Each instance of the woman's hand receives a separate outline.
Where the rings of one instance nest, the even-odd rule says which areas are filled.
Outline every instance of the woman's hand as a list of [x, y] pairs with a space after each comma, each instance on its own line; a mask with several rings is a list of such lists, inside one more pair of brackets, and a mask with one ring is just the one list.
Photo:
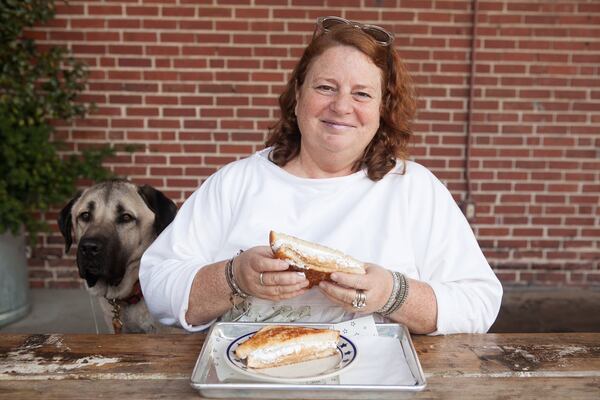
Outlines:
[[274, 301], [296, 297], [304, 293], [309, 283], [304, 274], [290, 271], [286, 271], [290, 265], [287, 262], [274, 258], [271, 248], [267, 246], [256, 246], [245, 251], [235, 258], [233, 266], [234, 274], [234, 278], [240, 289], [251, 296]]
[[[391, 294], [393, 287], [393, 277], [390, 271], [384, 268], [374, 264], [366, 264], [366, 274], [362, 275], [337, 272], [331, 274], [331, 280], [334, 282], [326, 281], [319, 282], [319, 287], [326, 296], [334, 302], [343, 306], [345, 310], [350, 312], [373, 313], [380, 309], [385, 305]], [[357, 296], [357, 290], [362, 290], [366, 297], [366, 303], [365, 307], [358, 309], [351, 305]]]

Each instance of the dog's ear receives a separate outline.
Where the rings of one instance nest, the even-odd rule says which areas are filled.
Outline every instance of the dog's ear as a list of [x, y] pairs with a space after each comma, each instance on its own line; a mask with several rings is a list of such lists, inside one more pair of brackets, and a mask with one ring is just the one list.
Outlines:
[[68, 253], [72, 244], [72, 224], [71, 211], [74, 204], [81, 195], [82, 192], [78, 192], [75, 197], [71, 199], [68, 203], [61, 211], [58, 217], [57, 221], [59, 229], [65, 240], [65, 253]]
[[157, 235], [161, 233], [173, 220], [177, 212], [177, 205], [160, 191], [148, 185], [143, 185], [138, 188], [138, 192], [148, 207], [154, 212], [155, 216], [154, 227]]

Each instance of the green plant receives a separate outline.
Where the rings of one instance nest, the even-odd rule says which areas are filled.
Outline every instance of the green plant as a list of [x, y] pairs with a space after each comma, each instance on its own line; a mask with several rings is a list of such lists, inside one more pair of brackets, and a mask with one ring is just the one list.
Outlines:
[[33, 242], [40, 230], [47, 230], [47, 226], [38, 216], [52, 206], [63, 203], [74, 194], [78, 178], [97, 180], [107, 178], [113, 174], [102, 166], [103, 160], [114, 153], [114, 149], [108, 147], [85, 151], [81, 155], [61, 156], [61, 143], [52, 140], [53, 127], [51, 120], [68, 120], [78, 117], [84, 117], [90, 106], [77, 101], [77, 96], [84, 89], [87, 72], [84, 64], [72, 58], [66, 48], [55, 46], [38, 47], [33, 39], [24, 34], [24, 30], [46, 22], [54, 17], [54, 0], [0, 0], [0, 234], [9, 231], [17, 235], [23, 226]]

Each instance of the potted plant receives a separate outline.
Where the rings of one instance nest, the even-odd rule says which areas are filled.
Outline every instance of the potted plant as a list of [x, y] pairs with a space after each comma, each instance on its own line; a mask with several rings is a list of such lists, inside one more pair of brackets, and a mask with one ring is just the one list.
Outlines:
[[53, 139], [52, 121], [59, 120], [68, 121], [77, 117], [83, 117], [89, 109], [88, 105], [76, 101], [77, 96], [84, 88], [87, 75], [84, 64], [73, 59], [65, 48], [50, 46], [41, 49], [32, 38], [23, 34], [24, 30], [50, 20], [54, 15], [54, 0], [4, 0], [0, 6], [0, 326], [13, 321], [26, 314], [28, 307], [28, 280], [24, 236], [29, 235], [30, 243], [34, 245], [38, 233], [49, 229], [39, 216], [54, 205], [62, 204], [75, 193], [78, 178], [103, 179], [112, 174], [102, 166], [102, 161], [114, 151], [110, 148], [90, 150], [78, 155], [61, 156], [61, 144]]

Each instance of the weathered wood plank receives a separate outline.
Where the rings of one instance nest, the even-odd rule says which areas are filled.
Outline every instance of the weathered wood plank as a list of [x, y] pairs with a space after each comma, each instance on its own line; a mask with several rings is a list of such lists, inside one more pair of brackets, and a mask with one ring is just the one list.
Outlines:
[[[200, 397], [190, 386], [190, 376], [204, 340], [203, 334], [139, 335], [4, 335], [0, 336], [0, 399], [29, 399], [33, 398], [64, 399], [95, 397], [138, 399], [161, 398], [195, 399]], [[464, 399], [495, 398], [600, 398], [600, 333], [566, 333], [562, 334], [488, 334], [484, 335], [414, 336], [413, 340], [428, 382], [426, 391], [416, 394], [415, 399], [459, 398]]]
[[418, 395], [414, 399], [462, 399], [466, 400], [489, 399], [517, 399], [521, 400], [536, 399], [597, 399], [600, 394], [600, 378], [513, 378], [437, 377], [428, 378], [428, 383], [426, 389]]
[[600, 376], [600, 333], [569, 333], [567, 334], [496, 334], [474, 335], [452, 335], [440, 337], [416, 336], [413, 340], [426, 376], [494, 376], [498, 377], [509, 376]]
[[[411, 399], [462, 399], [466, 400], [495, 399], [518, 399], [522, 400], [535, 399], [598, 399], [600, 394], [600, 378], [489, 378], [431, 377], [424, 391], [415, 394]], [[125, 399], [131, 400], [158, 399], [176, 399], [181, 400], [201, 398], [186, 380], [169, 379], [163, 380], [141, 380], [131, 381], [124, 384], [122, 380], [61, 380], [49, 382], [45, 381], [0, 381], [0, 399], [6, 400], [34, 399], [64, 400], [90, 398]]]
[[122, 374], [124, 380], [128, 374], [133, 380], [145, 375], [156, 375], [164, 378], [189, 377], [202, 346], [204, 335], [165, 335], [161, 336], [143, 335], [55, 335], [1, 335], [0, 352], [0, 381], [22, 377], [33, 376], [37, 379], [92, 379], [103, 374]]
[[0, 381], [0, 400], [18, 400], [45, 399], [50, 400], [93, 399], [122, 399], [133, 400], [156, 399], [176, 399], [180, 400], [201, 398], [198, 393], [189, 385], [189, 378], [183, 379], [138, 380], [125, 382], [121, 379], [89, 380], [54, 380], [50, 382], [37, 380], [31, 381]]

